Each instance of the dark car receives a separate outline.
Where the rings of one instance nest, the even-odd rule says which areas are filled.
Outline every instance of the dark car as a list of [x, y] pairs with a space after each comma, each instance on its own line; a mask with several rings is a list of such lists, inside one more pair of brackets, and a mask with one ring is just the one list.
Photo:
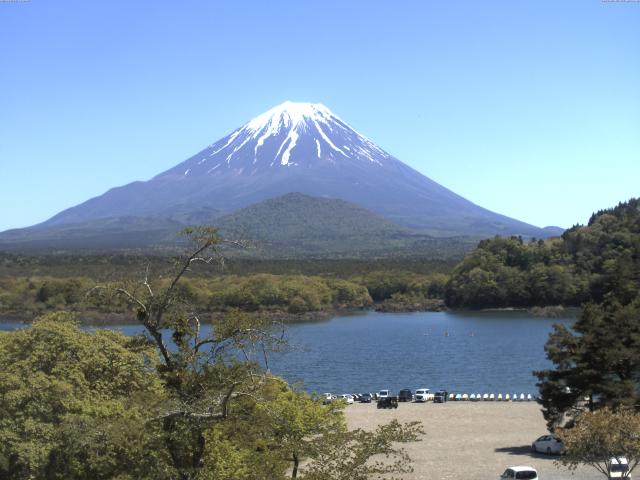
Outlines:
[[377, 407], [378, 409], [385, 408], [398, 408], [398, 397], [394, 396], [387, 396], [389, 397], [384, 397], [379, 399], [377, 402]]
[[441, 391], [437, 391], [434, 395], [434, 403], [443, 403], [447, 402], [448, 394], [448, 392], [444, 390], [439, 390]]
[[413, 399], [413, 394], [411, 390], [407, 388], [401, 390], [400, 391], [398, 395], [398, 400], [402, 402], [411, 402]]
[[359, 397], [359, 401], [362, 403], [371, 403], [373, 398], [372, 399], [372, 395], [369, 393], [361, 393]]

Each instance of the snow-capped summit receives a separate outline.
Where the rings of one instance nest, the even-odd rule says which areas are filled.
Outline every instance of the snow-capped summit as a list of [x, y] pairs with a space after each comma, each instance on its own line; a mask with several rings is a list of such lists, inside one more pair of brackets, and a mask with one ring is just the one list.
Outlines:
[[[100, 196], [64, 211], [42, 225], [60, 225], [114, 217], [188, 218], [195, 211], [228, 213], [257, 202], [295, 192], [312, 196], [336, 198], [357, 204], [401, 225], [437, 235], [479, 235], [512, 234], [542, 238], [548, 235], [541, 229], [481, 208], [428, 178], [381, 149], [322, 104], [285, 102], [250, 120], [226, 136], [181, 163], [145, 182], [136, 182], [112, 189]], [[447, 159], [437, 158], [429, 161], [438, 162]]]
[[298, 102], [286, 101], [281, 104], [276, 106], [252, 119], [243, 126], [249, 130], [260, 131], [268, 127], [272, 128], [271, 132], [277, 131], [280, 126], [288, 128], [294, 128], [302, 125], [304, 128], [304, 123], [318, 121], [325, 123], [332, 119], [341, 120], [322, 104], [318, 103]]
[[368, 139], [353, 129], [325, 106], [318, 103], [299, 103], [287, 101], [257, 116], [224, 138], [213, 144], [198, 156], [165, 173], [171, 175], [212, 175], [219, 169], [226, 169], [245, 174], [256, 174], [263, 168], [283, 167], [318, 166], [324, 163], [333, 164], [340, 161], [359, 162], [364, 161], [380, 165], [390, 156]]

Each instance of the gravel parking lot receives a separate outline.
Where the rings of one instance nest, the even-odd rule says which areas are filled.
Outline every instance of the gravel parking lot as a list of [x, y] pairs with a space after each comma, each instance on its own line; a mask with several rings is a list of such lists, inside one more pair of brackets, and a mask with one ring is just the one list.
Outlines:
[[400, 403], [397, 409], [377, 409], [375, 403], [350, 405], [346, 409], [346, 419], [351, 428], [373, 429], [377, 425], [395, 419], [404, 422], [417, 420], [423, 423], [426, 434], [421, 441], [405, 445], [406, 449], [413, 459], [414, 472], [405, 476], [405, 480], [470, 479], [498, 479], [506, 467], [516, 465], [530, 465], [537, 469], [541, 480], [577, 479], [581, 480], [602, 479], [602, 475], [590, 467], [582, 467], [572, 473], [565, 468], [556, 466], [554, 462], [557, 457], [531, 453], [530, 445], [535, 439], [546, 433], [546, 427], [539, 405], [534, 402], [513, 403], [493, 402], [448, 402], [444, 404], [434, 404], [430, 402], [425, 404], [411, 403]]

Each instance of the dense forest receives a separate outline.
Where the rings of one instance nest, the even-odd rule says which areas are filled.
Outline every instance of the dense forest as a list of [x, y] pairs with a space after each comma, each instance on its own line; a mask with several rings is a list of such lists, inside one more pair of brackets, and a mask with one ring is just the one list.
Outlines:
[[590, 219], [587, 226], [575, 226], [567, 231], [559, 238], [526, 242], [517, 237], [505, 238], [498, 237], [480, 242], [477, 249], [466, 257], [454, 268], [446, 289], [446, 304], [451, 307], [487, 308], [492, 307], [524, 307], [554, 305], [577, 306], [589, 301], [600, 302], [607, 296], [615, 296], [623, 305], [635, 298], [640, 290], [640, 200], [632, 199], [613, 208], [596, 212]]
[[[0, 277], [42, 276], [63, 277], [88, 277], [101, 281], [109, 281], [127, 279], [140, 279], [148, 267], [159, 272], [170, 270], [174, 263], [174, 256], [140, 252], [105, 254], [64, 253], [29, 255], [0, 252]], [[448, 274], [460, 260], [436, 260], [418, 256], [411, 257], [388, 257], [384, 258], [372, 257], [364, 259], [352, 258], [306, 258], [302, 259], [264, 258], [235, 258], [205, 273], [197, 271], [188, 272], [190, 277], [210, 277], [218, 275], [249, 275], [259, 273], [268, 273], [282, 275], [308, 275], [333, 276], [346, 279], [350, 277], [378, 271], [398, 271], [422, 274], [442, 273]]]

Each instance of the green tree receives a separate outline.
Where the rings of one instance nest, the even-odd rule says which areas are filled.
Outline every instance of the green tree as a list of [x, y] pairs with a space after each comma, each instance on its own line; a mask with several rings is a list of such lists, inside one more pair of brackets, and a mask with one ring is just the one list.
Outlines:
[[152, 435], [141, 440], [136, 432], [145, 432], [144, 419], [163, 396], [162, 387], [155, 373], [155, 352], [146, 342], [111, 331], [82, 332], [70, 314], [54, 313], [38, 318], [30, 328], [0, 334], [0, 422], [0, 477], [11, 479], [44, 478], [56, 479], [165, 478], [162, 466], [168, 459], [157, 452]]
[[303, 459], [316, 456], [321, 448], [321, 444], [328, 441], [328, 437], [336, 432], [346, 432], [346, 425], [342, 411], [345, 405], [340, 402], [334, 402], [328, 405], [323, 405], [318, 399], [314, 399], [305, 393], [292, 390], [289, 386], [282, 382], [278, 393], [270, 400], [259, 404], [259, 409], [267, 420], [270, 435], [284, 458], [292, 462], [292, 473], [291, 478], [297, 478], [300, 464]]
[[640, 393], [637, 386], [640, 378], [640, 299], [624, 307], [614, 300], [604, 305], [587, 305], [573, 327], [573, 332], [561, 325], [556, 325], [545, 347], [548, 358], [554, 363], [554, 368], [534, 373], [539, 377], [540, 400], [549, 427], [553, 429], [567, 419], [567, 415], [575, 415], [583, 409], [582, 400], [588, 398], [587, 407], [591, 410], [606, 406], [613, 407], [637, 404], [640, 400]]

